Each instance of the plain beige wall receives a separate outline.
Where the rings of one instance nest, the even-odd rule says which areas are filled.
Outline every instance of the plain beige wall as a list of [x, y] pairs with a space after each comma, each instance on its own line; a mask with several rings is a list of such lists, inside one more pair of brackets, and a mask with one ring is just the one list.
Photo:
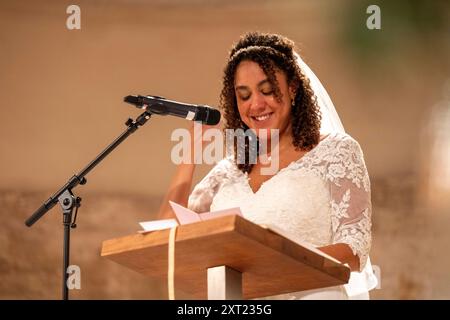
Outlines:
[[[306, 59], [326, 86], [335, 103], [348, 132], [359, 140], [365, 152], [371, 175], [375, 177], [416, 171], [417, 153], [408, 142], [419, 137], [421, 125], [438, 95], [445, 73], [432, 58], [414, 48], [395, 62], [394, 66], [379, 71], [353, 63], [352, 58], [338, 43], [338, 7], [327, 1], [238, 2], [214, 1], [209, 6], [207, 1], [81, 1], [81, 30], [69, 31], [65, 26], [67, 1], [3, 1], [0, 13], [1, 50], [0, 55], [0, 147], [2, 151], [0, 161], [0, 188], [31, 189], [54, 189], [79, 170], [125, 128], [123, 124], [128, 116], [137, 116], [139, 111], [121, 101], [127, 94], [152, 94], [187, 102], [217, 105], [223, 68], [227, 51], [243, 32], [251, 30], [269, 31], [284, 34], [296, 41]], [[188, 126], [188, 122], [173, 118], [154, 117], [147, 125], [131, 137], [91, 174], [86, 190], [120, 191], [160, 195], [165, 191], [173, 169], [169, 153], [175, 143], [170, 141], [170, 134], [175, 128]]]

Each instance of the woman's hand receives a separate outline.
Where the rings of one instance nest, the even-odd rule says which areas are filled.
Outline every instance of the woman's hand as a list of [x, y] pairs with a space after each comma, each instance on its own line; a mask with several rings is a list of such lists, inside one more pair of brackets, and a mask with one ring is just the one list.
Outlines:
[[342, 263], [347, 263], [350, 267], [351, 271], [355, 271], [360, 272], [360, 266], [359, 257], [353, 254], [353, 252], [349, 245], [342, 243], [335, 244], [318, 248], [318, 249], [340, 261]]
[[202, 152], [212, 141], [205, 141], [205, 134], [210, 130], [221, 130], [222, 125], [219, 121], [219, 124], [211, 126], [212, 125], [205, 125], [195, 122], [191, 126], [189, 130], [191, 146], [190, 153], [191, 157], [190, 158], [190, 164], [198, 164], [203, 163]]
[[197, 123], [193, 123], [189, 129], [191, 146], [190, 154], [191, 156], [187, 163], [178, 164], [168, 190], [163, 200], [158, 213], [158, 217], [161, 219], [173, 218], [174, 214], [169, 204], [169, 200], [177, 203], [183, 206], [187, 207], [188, 203], [188, 198], [190, 194], [194, 172], [195, 171], [196, 163], [202, 163], [202, 152], [197, 152], [197, 157], [201, 158], [194, 161], [195, 152], [194, 148], [202, 146], [202, 150], [212, 141], [204, 141], [203, 137], [206, 132], [211, 129], [220, 129], [221, 125], [219, 124], [214, 126], [204, 125]]

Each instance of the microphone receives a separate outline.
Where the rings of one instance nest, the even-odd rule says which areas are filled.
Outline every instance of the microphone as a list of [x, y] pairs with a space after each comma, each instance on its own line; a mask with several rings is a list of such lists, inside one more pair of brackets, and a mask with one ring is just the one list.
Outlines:
[[144, 96], [136, 95], [138, 96], [129, 95], [124, 98], [125, 102], [135, 105], [137, 107], [145, 110], [152, 114], [165, 115], [172, 115], [190, 120], [202, 122], [203, 124], [210, 125], [215, 125], [219, 123], [221, 115], [219, 111], [206, 105], [198, 105], [190, 104], [168, 100], [162, 97], [156, 96]]

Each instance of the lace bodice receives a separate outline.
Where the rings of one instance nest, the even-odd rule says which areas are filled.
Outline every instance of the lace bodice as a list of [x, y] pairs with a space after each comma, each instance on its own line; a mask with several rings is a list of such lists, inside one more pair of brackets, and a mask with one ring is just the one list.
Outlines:
[[237, 168], [232, 158], [227, 158], [220, 161], [194, 189], [189, 198], [189, 208], [197, 212], [213, 211], [239, 206], [245, 218], [257, 224], [272, 224], [297, 236], [299, 240], [308, 242], [316, 246], [323, 246], [338, 243], [346, 243], [359, 258], [361, 271], [364, 268], [371, 244], [371, 216], [370, 183], [360, 146], [353, 138], [346, 134], [334, 133], [329, 135], [301, 158], [282, 169], [278, 173], [262, 184], [258, 192], [253, 192], [249, 184], [248, 177]]

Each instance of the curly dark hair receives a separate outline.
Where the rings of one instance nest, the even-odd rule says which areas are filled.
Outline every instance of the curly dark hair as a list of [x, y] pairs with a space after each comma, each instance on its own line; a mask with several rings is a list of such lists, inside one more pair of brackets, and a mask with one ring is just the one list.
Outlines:
[[[245, 130], [249, 129], [242, 120], [239, 114], [234, 85], [236, 69], [241, 61], [248, 60], [257, 63], [265, 73], [274, 91], [274, 95], [277, 101], [281, 101], [281, 94], [275, 74], [276, 69], [285, 73], [289, 85], [293, 85], [296, 93], [291, 111], [293, 145], [296, 149], [308, 151], [318, 144], [320, 137], [320, 123], [321, 117], [316, 97], [310, 86], [309, 81], [298, 66], [294, 53], [294, 42], [281, 35], [256, 32], [244, 34], [237, 43], [232, 47], [227, 64], [224, 70], [223, 87], [220, 98], [220, 105], [223, 110], [226, 123], [224, 129], [240, 129]], [[245, 146], [245, 163], [241, 164], [238, 163], [238, 167], [241, 171], [249, 173], [254, 165], [249, 162], [249, 143], [246, 139]], [[235, 142], [235, 160], [238, 155]]]

